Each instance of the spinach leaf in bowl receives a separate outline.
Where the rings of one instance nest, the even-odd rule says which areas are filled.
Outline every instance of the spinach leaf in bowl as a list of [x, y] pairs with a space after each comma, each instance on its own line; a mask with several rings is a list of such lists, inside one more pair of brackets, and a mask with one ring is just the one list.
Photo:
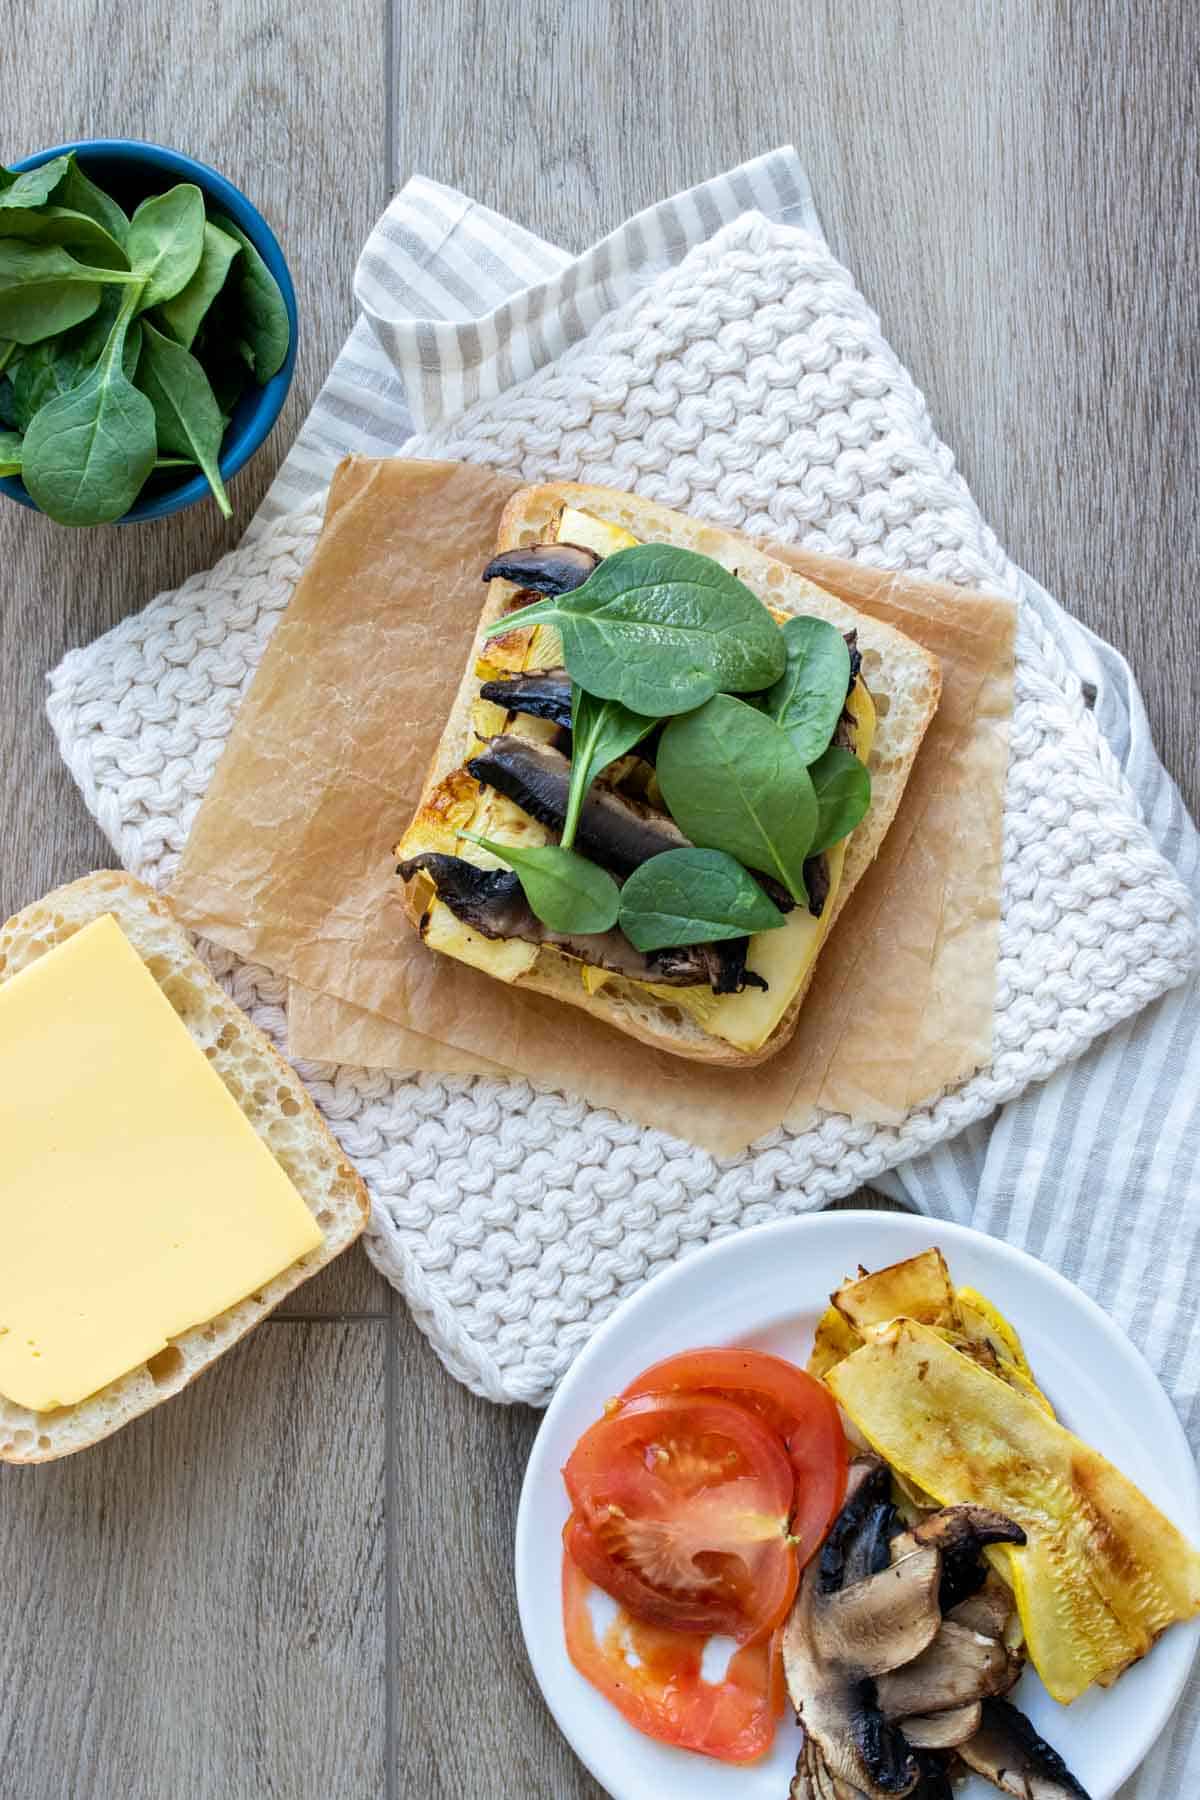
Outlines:
[[35, 169], [19, 173], [0, 167], [0, 209], [11, 207], [21, 208], [39, 205], [47, 201], [67, 176], [71, 160], [70, 156], [65, 155], [53, 159]]
[[140, 304], [144, 311], [173, 298], [189, 283], [196, 271], [203, 253], [205, 216], [203, 192], [195, 184], [182, 183], [164, 193], [150, 197], [139, 205], [131, 220], [126, 249], [131, 268], [138, 279], [144, 283]]
[[242, 326], [241, 336], [250, 354], [249, 359], [259, 385], [265, 385], [284, 365], [290, 346], [290, 321], [282, 292], [257, 248], [232, 220], [218, 212], [213, 214], [213, 223], [240, 245], [242, 254], [231, 273], [230, 283]]
[[186, 349], [191, 350], [201, 325], [225, 283], [232, 262], [239, 253], [239, 244], [227, 233], [206, 221], [204, 229], [201, 259], [190, 281], [170, 300], [163, 303], [158, 310], [158, 324], [167, 334]]
[[85, 214], [57, 205], [47, 205], [41, 208], [11, 208], [0, 211], [0, 237], [67, 247], [99, 267], [124, 270], [129, 267], [121, 244], [98, 223]]
[[223, 427], [220, 411], [199, 361], [144, 319], [142, 347], [135, 380], [154, 408], [158, 449], [167, 454], [188, 456], [200, 466], [224, 516], [233, 514], [218, 467]]
[[16, 476], [20, 474], [22, 461], [22, 439], [20, 434], [12, 431], [0, 430], [0, 477]]
[[82, 263], [59, 246], [32, 244], [0, 237], [0, 336], [26, 345], [43, 341], [83, 321], [99, 308], [104, 285], [140, 285], [135, 275], [126, 270], [110, 269]]
[[141, 286], [130, 288], [97, 364], [79, 385], [45, 405], [34, 418], [24, 439], [22, 477], [33, 500], [48, 516], [65, 525], [86, 525], [114, 521], [130, 509], [151, 470], [156, 456], [155, 412], [150, 400], [133, 386], [124, 369], [124, 351]]
[[67, 172], [54, 193], [57, 204], [90, 217], [99, 225], [123, 248], [127, 244], [130, 222], [123, 209], [108, 195], [91, 181], [79, 165], [75, 155], [71, 153]]

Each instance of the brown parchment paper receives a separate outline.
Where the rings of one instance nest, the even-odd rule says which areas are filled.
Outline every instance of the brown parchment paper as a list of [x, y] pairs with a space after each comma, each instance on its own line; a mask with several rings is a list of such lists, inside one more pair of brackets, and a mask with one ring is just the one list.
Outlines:
[[1008, 602], [769, 546], [812, 578], [925, 642], [943, 660], [943, 701], [880, 857], [847, 907], [821, 959], [792, 1045], [754, 1071], [720, 1071], [655, 1052], [575, 1009], [513, 989], [425, 949], [404, 917], [394, 877], [393, 847], [416, 805], [425, 768], [455, 694], [484, 595], [478, 574], [491, 552], [501, 509], [518, 484], [471, 465], [351, 459], [335, 475], [322, 539], [264, 656], [197, 818], [172, 890], [180, 915], [199, 932], [291, 979], [290, 1047], [294, 1055], [447, 1073], [506, 1068], [727, 1155], [818, 1105], [868, 1119], [896, 1121], [911, 1102], [967, 1075], [988, 1059], [994, 991], [1002, 809], [1011, 695], [1014, 611]]

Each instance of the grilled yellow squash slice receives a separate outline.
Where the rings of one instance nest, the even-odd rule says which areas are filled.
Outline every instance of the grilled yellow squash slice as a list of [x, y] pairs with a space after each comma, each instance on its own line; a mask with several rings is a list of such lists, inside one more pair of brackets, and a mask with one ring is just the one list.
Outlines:
[[995, 1508], [1024, 1526], [1028, 1545], [1004, 1551], [1031, 1658], [1051, 1696], [1066, 1704], [1095, 1683], [1109, 1681], [1145, 1653], [1166, 1627], [1200, 1613], [1200, 1555], [1162, 1513], [1105, 1458], [1050, 1417], [1034, 1398], [1010, 1386], [947, 1341], [937, 1329], [900, 1317], [827, 1372], [826, 1382], [858, 1430], [893, 1469], [943, 1504], [972, 1503]]
[[1035, 1399], [1053, 1417], [1053, 1408], [1037, 1385], [1016, 1331], [992, 1303], [972, 1288], [953, 1288], [943, 1253], [936, 1248], [841, 1285], [819, 1324], [807, 1367], [810, 1374], [819, 1379], [883, 1325], [902, 1315], [936, 1327], [948, 1341], [1013, 1387]]
[[833, 1305], [855, 1329], [888, 1322], [902, 1315], [936, 1326], [957, 1330], [960, 1321], [949, 1273], [942, 1251], [935, 1248], [843, 1284], [832, 1297]]

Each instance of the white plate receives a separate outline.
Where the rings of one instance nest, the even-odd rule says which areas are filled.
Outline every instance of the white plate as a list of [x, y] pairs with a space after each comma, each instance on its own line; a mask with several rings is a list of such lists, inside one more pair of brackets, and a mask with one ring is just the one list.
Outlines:
[[[568, 1511], [560, 1470], [578, 1437], [600, 1414], [605, 1401], [650, 1364], [670, 1354], [709, 1344], [742, 1343], [804, 1361], [827, 1296], [860, 1261], [876, 1269], [935, 1245], [945, 1250], [956, 1284], [977, 1287], [1013, 1320], [1038, 1378], [1065, 1424], [1115, 1462], [1194, 1541], [1200, 1538], [1200, 1481], [1184, 1433], [1152, 1370], [1109, 1318], [1077, 1288], [1023, 1252], [968, 1229], [906, 1215], [863, 1211], [819, 1214], [768, 1225], [718, 1241], [648, 1283], [607, 1319], [570, 1370], [546, 1414], [526, 1471], [517, 1524], [516, 1577], [522, 1627], [535, 1675], [556, 1721], [580, 1758], [615, 1800], [786, 1800], [802, 1734], [785, 1720], [767, 1759], [749, 1768], [737, 1768], [655, 1742], [636, 1731], [573, 1668], [566, 1653], [561, 1620], [559, 1539]], [[1199, 1624], [1175, 1627], [1110, 1692], [1094, 1691], [1066, 1709], [1051, 1700], [1031, 1670], [1023, 1677], [1014, 1698], [1096, 1800], [1109, 1800], [1147, 1753], [1178, 1701], [1195, 1654]], [[957, 1792], [960, 1800], [996, 1800], [997, 1789], [975, 1776]]]

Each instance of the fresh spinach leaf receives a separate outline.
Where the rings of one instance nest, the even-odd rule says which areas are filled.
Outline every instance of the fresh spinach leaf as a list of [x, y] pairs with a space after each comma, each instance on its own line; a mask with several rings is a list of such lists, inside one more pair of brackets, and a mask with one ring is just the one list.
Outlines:
[[16, 430], [17, 426], [12, 383], [7, 375], [0, 375], [0, 429]]
[[18, 352], [18, 347], [14, 340], [0, 340], [0, 374], [2, 376]]
[[185, 348], [192, 349], [199, 327], [224, 284], [232, 261], [239, 253], [239, 244], [225, 232], [206, 222], [201, 260], [192, 278], [178, 294], [159, 308], [159, 322], [166, 333]]
[[123, 270], [129, 268], [124, 252], [117, 240], [87, 215], [56, 205], [48, 205], [41, 208], [10, 208], [0, 212], [0, 237], [72, 247], [99, 267]]
[[[84, 369], [93, 365], [103, 352], [122, 306], [124, 291], [121, 287], [105, 287], [100, 305], [95, 313], [75, 327], [60, 335], [55, 341], [61, 352], [75, 357]], [[32, 354], [29, 349], [22, 354]]]
[[692, 710], [720, 691], [747, 692], [772, 685], [782, 674], [787, 660], [783, 638], [766, 608], [744, 584], [709, 557], [672, 546], [641, 544], [607, 556], [580, 588], [506, 615], [492, 627], [489, 636], [531, 623], [551, 623], [561, 634], [566, 667], [579, 686], [598, 697], [616, 700], [633, 711], [660, 718]]
[[816, 825], [817, 803], [807, 768], [786, 730], [742, 700], [721, 693], [690, 714], [671, 720], [661, 737], [656, 764], [657, 781], [669, 812], [684, 833], [700, 847], [724, 850], [751, 870], [761, 870], [780, 879], [800, 905], [808, 901], [802, 871]]
[[0, 171], [0, 209], [33, 207], [45, 203], [60, 184], [68, 172], [70, 158], [66, 155], [53, 159], [37, 168], [19, 174], [7, 169]]
[[[103, 350], [120, 307], [118, 300], [101, 310], [81, 327], [26, 349], [13, 373], [13, 407], [17, 429], [25, 431], [40, 408], [80, 384]], [[126, 376], [131, 380], [141, 345], [141, 328], [135, 321], [127, 333], [123, 354], [123, 365]], [[99, 322], [103, 330], [94, 329]]]
[[816, 854], [832, 846], [853, 831], [869, 809], [871, 797], [871, 780], [868, 769], [853, 753], [839, 745], [831, 745], [809, 770], [817, 803], [817, 820], [809, 854]]
[[467, 830], [459, 834], [497, 857], [516, 873], [531, 909], [553, 931], [570, 935], [586, 935], [606, 932], [616, 923], [621, 893], [612, 876], [572, 850], [553, 845], [519, 848], [499, 843]]
[[829, 622], [811, 615], [789, 618], [781, 628], [788, 661], [783, 675], [765, 695], [765, 711], [787, 730], [806, 765], [813, 763], [829, 744], [845, 703], [850, 679], [850, 653], [842, 633]]
[[69, 169], [54, 194], [58, 204], [90, 217], [124, 248], [128, 238], [129, 220], [123, 209], [85, 174], [73, 153], [69, 156]]
[[150, 401], [131, 384], [123, 368], [123, 353], [140, 290], [136, 285], [128, 291], [100, 359], [81, 384], [44, 406], [33, 420], [24, 440], [22, 476], [32, 498], [48, 516], [66, 525], [89, 525], [113, 521], [129, 510], [153, 466], [155, 455], [155, 414]]
[[22, 462], [22, 439], [19, 433], [0, 429], [0, 477], [20, 475]]
[[64, 339], [58, 338], [29, 347], [17, 365], [12, 380], [14, 417], [17, 429], [25, 431], [38, 411], [52, 400], [78, 385], [95, 359], [82, 360], [77, 354], [63, 348]]
[[143, 342], [136, 375], [137, 385], [150, 400], [156, 421], [158, 450], [162, 453], [189, 456], [201, 467], [225, 518], [233, 514], [218, 467], [223, 427], [219, 409], [201, 365], [190, 353], [143, 319]]
[[247, 349], [258, 385], [265, 385], [284, 365], [290, 345], [290, 322], [284, 297], [268, 266], [251, 240], [225, 215], [216, 212], [212, 221], [241, 246], [242, 254], [230, 274], [230, 288], [237, 303], [241, 337]]
[[633, 712], [613, 700], [599, 700], [573, 683], [571, 707], [572, 725], [572, 761], [568, 801], [561, 842], [566, 849], [573, 847], [582, 803], [593, 781], [601, 771], [630, 750], [652, 730], [657, 722], [654, 718]]
[[0, 336], [25, 344], [39, 343], [81, 322], [97, 310], [104, 285], [132, 285], [136, 278], [129, 272], [80, 263], [61, 247], [0, 238]]
[[626, 937], [642, 952], [741, 937], [783, 926], [784, 917], [753, 878], [733, 857], [713, 849], [678, 849], [652, 857], [633, 872], [621, 888], [619, 923]]
[[201, 360], [220, 411], [223, 425], [227, 428], [238, 405], [250, 384], [247, 372], [236, 358], [217, 356], [207, 350]]
[[201, 260], [204, 243], [205, 210], [202, 192], [196, 184], [182, 183], [164, 193], [143, 201], [131, 219], [126, 249], [133, 272], [145, 284], [140, 305], [144, 311], [176, 296], [190, 282]]

